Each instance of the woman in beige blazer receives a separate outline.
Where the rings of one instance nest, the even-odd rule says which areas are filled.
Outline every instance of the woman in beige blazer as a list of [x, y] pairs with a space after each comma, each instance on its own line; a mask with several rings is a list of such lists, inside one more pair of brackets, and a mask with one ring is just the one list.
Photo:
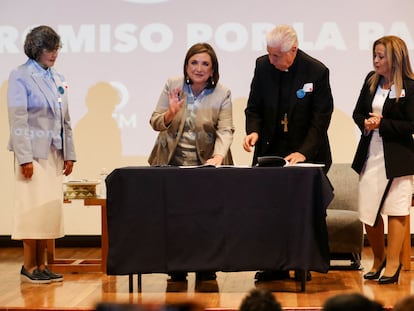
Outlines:
[[157, 105], [149, 121], [153, 129], [160, 132], [149, 158], [149, 165], [199, 165], [204, 164], [223, 165], [233, 165], [230, 148], [233, 138], [234, 129], [232, 117], [232, 106], [230, 90], [218, 83], [219, 78], [218, 61], [213, 49], [208, 43], [198, 43], [189, 48], [184, 63], [184, 77], [180, 77], [168, 79], [161, 94]]
[[[233, 165], [230, 148], [233, 138], [234, 129], [232, 117], [232, 106], [230, 90], [218, 83], [219, 77], [218, 63], [216, 55], [212, 47], [206, 43], [199, 43], [191, 46], [186, 55], [184, 63], [184, 76], [168, 80], [161, 94], [156, 108], [151, 117], [150, 122], [153, 129], [160, 132], [149, 158], [149, 164], [154, 165], [165, 165], [184, 166], [208, 164], [217, 165]], [[212, 271], [200, 271], [195, 273], [197, 281], [216, 280], [216, 273]], [[186, 281], [187, 272], [175, 272], [170, 273], [170, 281]]]

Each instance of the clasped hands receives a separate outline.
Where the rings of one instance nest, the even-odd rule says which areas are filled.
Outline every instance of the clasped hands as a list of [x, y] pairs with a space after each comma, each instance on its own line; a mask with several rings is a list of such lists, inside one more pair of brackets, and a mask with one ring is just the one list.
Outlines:
[[369, 113], [370, 117], [364, 120], [364, 127], [366, 131], [370, 131], [379, 128], [380, 123], [382, 118], [382, 115], [375, 113]]

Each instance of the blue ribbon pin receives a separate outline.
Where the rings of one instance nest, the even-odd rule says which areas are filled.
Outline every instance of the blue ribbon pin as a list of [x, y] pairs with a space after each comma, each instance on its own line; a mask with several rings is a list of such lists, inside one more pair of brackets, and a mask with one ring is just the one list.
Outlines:
[[303, 89], [298, 89], [300, 90], [297, 90], [296, 94], [299, 99], [301, 99], [305, 97], [306, 93]]
[[61, 86], [58, 87], [58, 92], [63, 95], [64, 93], [64, 88]]

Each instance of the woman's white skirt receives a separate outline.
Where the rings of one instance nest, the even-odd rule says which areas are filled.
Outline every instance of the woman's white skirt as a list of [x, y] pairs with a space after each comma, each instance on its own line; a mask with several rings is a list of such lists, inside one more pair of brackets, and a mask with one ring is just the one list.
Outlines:
[[[367, 161], [363, 171], [360, 176], [359, 189], [359, 204], [360, 220], [364, 223], [373, 226], [375, 222], [383, 195], [388, 181], [386, 177], [382, 137], [378, 136], [378, 131], [375, 131], [370, 144], [369, 153]], [[409, 215], [410, 208], [412, 200], [413, 182], [413, 175], [394, 178], [380, 213], [383, 215], [400, 216]]]
[[63, 174], [63, 162], [62, 152], [51, 148], [48, 159], [35, 159], [33, 162], [34, 169], [32, 179], [25, 179], [22, 175], [20, 166], [15, 159], [15, 208], [14, 227], [12, 235], [12, 239], [18, 240], [25, 239], [54, 239], [64, 236], [63, 219], [63, 192], [62, 188]]

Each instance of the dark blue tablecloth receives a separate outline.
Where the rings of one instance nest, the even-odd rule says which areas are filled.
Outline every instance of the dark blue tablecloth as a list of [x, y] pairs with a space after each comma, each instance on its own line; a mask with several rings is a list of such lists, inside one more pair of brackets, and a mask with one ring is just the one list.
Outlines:
[[329, 254], [326, 221], [326, 208], [333, 198], [332, 187], [320, 168], [287, 167], [283, 168], [206, 168], [150, 167], [127, 167], [114, 170], [106, 179], [107, 191], [107, 212], [109, 244], [107, 274], [114, 275], [149, 273], [161, 273], [173, 271], [249, 271], [269, 269], [297, 269], [327, 272], [329, 267]]

